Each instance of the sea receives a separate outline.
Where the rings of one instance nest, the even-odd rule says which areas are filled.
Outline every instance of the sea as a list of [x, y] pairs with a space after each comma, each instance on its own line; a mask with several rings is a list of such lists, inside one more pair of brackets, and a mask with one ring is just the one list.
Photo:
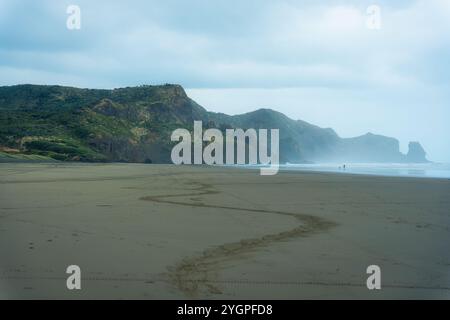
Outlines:
[[444, 163], [425, 163], [421, 164], [389, 163], [325, 163], [321, 164], [284, 164], [280, 165], [280, 170], [291, 170], [322, 172], [330, 172], [344, 174], [357, 174], [382, 176], [405, 177], [434, 178], [450, 178], [450, 164]]

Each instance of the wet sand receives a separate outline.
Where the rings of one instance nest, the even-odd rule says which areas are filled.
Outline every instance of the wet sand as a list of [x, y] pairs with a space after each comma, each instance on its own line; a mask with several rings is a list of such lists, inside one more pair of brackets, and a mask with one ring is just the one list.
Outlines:
[[[188, 166], [117, 164], [0, 164], [0, 298], [44, 298], [168, 299], [187, 298], [230, 299], [251, 298], [257, 299], [414, 298], [450, 298], [450, 180], [383, 177], [304, 172], [282, 172], [274, 176], [260, 176], [259, 171], [228, 168]], [[80, 266], [82, 274], [82, 289], [69, 291], [66, 287], [66, 267], [74, 264]], [[382, 290], [368, 290], [366, 286], [366, 268], [370, 265], [381, 266]]]

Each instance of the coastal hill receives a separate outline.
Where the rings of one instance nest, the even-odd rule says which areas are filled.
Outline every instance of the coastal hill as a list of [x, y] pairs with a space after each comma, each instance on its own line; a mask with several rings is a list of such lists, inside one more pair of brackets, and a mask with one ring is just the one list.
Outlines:
[[209, 112], [187, 96], [182, 86], [166, 84], [159, 86], [145, 86], [122, 88], [110, 90], [98, 89], [83, 89], [60, 86], [22, 85], [0, 87], [0, 161], [37, 160], [52, 160], [100, 162], [105, 161], [155, 163], [171, 163], [170, 155], [174, 142], [169, 141], [172, 131], [178, 128], [185, 128], [192, 131], [194, 119], [203, 121], [203, 128], [218, 128], [222, 130], [229, 128], [280, 129], [280, 162], [300, 163], [311, 162], [427, 162], [423, 148], [418, 142], [411, 142], [406, 156], [399, 151], [399, 143], [396, 139], [370, 133], [354, 138], [340, 138], [333, 129], [319, 127], [300, 120], [293, 120], [283, 114], [270, 109], [260, 109], [249, 113], [232, 116], [221, 113]]

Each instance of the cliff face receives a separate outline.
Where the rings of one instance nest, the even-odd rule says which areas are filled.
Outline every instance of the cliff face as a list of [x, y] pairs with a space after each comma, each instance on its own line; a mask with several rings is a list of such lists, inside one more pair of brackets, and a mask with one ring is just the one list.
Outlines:
[[187, 126], [191, 128], [194, 120], [205, 120], [208, 112], [187, 97], [182, 87], [177, 85], [147, 86], [109, 90], [93, 90], [54, 86], [21, 85], [9, 87], [0, 87], [0, 145], [14, 147], [26, 153], [48, 156], [58, 160], [81, 161], [109, 161], [166, 163], [170, 161], [170, 153], [171, 149], [170, 134], [174, 129]]
[[20, 86], [0, 87], [0, 147], [13, 149], [23, 153], [48, 157], [59, 160], [82, 161], [113, 161], [159, 163], [171, 163], [170, 154], [173, 144], [170, 140], [171, 132], [178, 128], [185, 128], [192, 131], [194, 120], [203, 120], [203, 128], [249, 128], [280, 129], [280, 162], [383, 162], [426, 161], [425, 153], [418, 143], [412, 143], [407, 157], [400, 153], [397, 139], [371, 134], [349, 139], [342, 139], [331, 129], [324, 129], [300, 120], [295, 121], [278, 112], [268, 109], [263, 109], [236, 116], [208, 112], [188, 97], [182, 87], [177, 85], [147, 86], [109, 90], [95, 90], [56, 86], [18, 85]]
[[353, 138], [342, 139], [338, 145], [336, 150], [333, 155], [333, 158], [340, 161], [347, 162], [358, 162], [362, 163], [369, 162], [404, 162], [404, 155], [400, 152], [398, 139], [367, 133], [365, 135]]

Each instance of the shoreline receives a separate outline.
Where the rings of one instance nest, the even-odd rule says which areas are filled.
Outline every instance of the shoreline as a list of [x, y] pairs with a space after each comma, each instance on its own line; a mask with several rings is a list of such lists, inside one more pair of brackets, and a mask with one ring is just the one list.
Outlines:
[[[309, 172], [281, 171], [275, 176], [261, 176], [254, 171], [206, 166], [141, 165], [137, 164], [23, 164], [4, 166], [0, 174], [0, 282], [6, 290], [6, 298], [98, 298], [177, 299], [181, 298], [238, 299], [379, 298], [450, 298], [450, 256], [447, 246], [450, 240], [449, 190], [450, 182], [446, 179], [416, 179]], [[83, 277], [82, 291], [74, 292], [65, 289], [66, 267], [72, 264], [80, 265]], [[381, 265], [383, 290], [372, 292], [365, 287], [367, 265]]]
[[[100, 162], [56, 161], [20, 161], [4, 162], [0, 161], [0, 166], [14, 165], [19, 164], [37, 164], [62, 166], [67, 165], [93, 166], [98, 165], [98, 166], [117, 165], [136, 165], [155, 166], [192, 167], [205, 168], [209, 167], [214, 168], [221, 168], [245, 170], [249, 170], [251, 171], [258, 170], [264, 166], [244, 165], [208, 165], [204, 164], [200, 165], [190, 164], [184, 164], [180, 165], [161, 163], [140, 163], [118, 162]], [[309, 173], [326, 174], [349, 175], [373, 177], [380, 177], [429, 179], [435, 179], [450, 180], [450, 172], [448, 177], [444, 176], [411, 175], [407, 174], [387, 174], [379, 173], [357, 172], [351, 172], [352, 165], [365, 165], [367, 164], [354, 163], [356, 164], [348, 163], [348, 170], [328, 170], [301, 168], [303, 167], [290, 168], [285, 165], [280, 165], [278, 174], [281, 172], [298, 173], [305, 174]], [[398, 165], [404, 165], [401, 163], [386, 164], [382, 163], [369, 163], [366, 165], [373, 165], [388, 166], [393, 165], [393, 169]], [[442, 163], [427, 163], [430, 164], [435, 164], [449, 166], [450, 164]], [[314, 164], [318, 166], [327, 166], [330, 164]], [[421, 165], [421, 163], [411, 163], [408, 165]], [[288, 166], [296, 166], [291, 164]], [[306, 164], [312, 166], [312, 164]]]

